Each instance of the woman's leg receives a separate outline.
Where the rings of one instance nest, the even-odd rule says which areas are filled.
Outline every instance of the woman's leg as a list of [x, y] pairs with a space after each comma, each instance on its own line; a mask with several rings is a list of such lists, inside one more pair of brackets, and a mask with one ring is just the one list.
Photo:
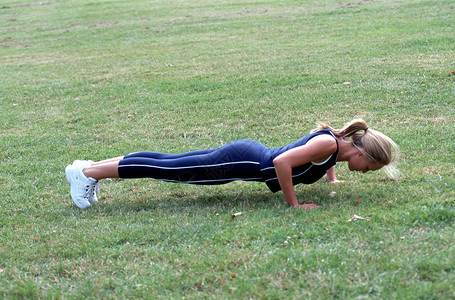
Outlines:
[[92, 163], [91, 165], [84, 168], [83, 173], [86, 177], [90, 177], [98, 180], [108, 178], [119, 178], [118, 168], [119, 162], [125, 158], [135, 158], [163, 160], [173, 160], [182, 158], [187, 157], [192, 157], [200, 155], [206, 155], [212, 152], [217, 149], [209, 149], [205, 150], [200, 150], [189, 152], [177, 154], [171, 154], [155, 152], [148, 151], [138, 152], [127, 155], [108, 159]]
[[95, 190], [98, 180], [106, 178], [137, 178], [148, 177], [160, 180], [176, 182], [183, 182], [197, 184], [221, 184], [236, 180], [258, 180], [262, 179], [260, 172], [260, 159], [265, 148], [264, 146], [256, 142], [244, 140], [240, 140], [218, 148], [179, 154], [167, 154], [150, 152], [146, 153], [138, 153], [105, 160], [87, 165], [76, 164], [70, 165], [65, 169], [67, 179], [71, 186], [71, 197], [78, 207], [83, 208], [90, 206], [95, 200]]
[[108, 160], [101, 162], [95, 163], [90, 166], [86, 167], [82, 170], [83, 174], [88, 178], [92, 178], [96, 180], [98, 180], [108, 178], [119, 178], [118, 168], [119, 162], [121, 160], [112, 159], [114, 160]]
[[261, 180], [259, 162], [264, 146], [256, 142], [244, 140], [240, 140], [221, 147], [212, 149], [195, 151], [181, 154], [168, 154], [149, 152], [135, 153], [127, 156], [119, 162], [118, 167], [119, 176], [122, 178], [141, 178], [146, 177], [154, 179], [175, 182], [181, 182], [197, 184], [221, 184], [236, 180]]
[[192, 156], [201, 155], [206, 155], [218, 150], [220, 148], [213, 148], [211, 149], [199, 150], [182, 153], [174, 154], [156, 152], [146, 151], [132, 153], [125, 156], [122, 158], [130, 158], [137, 157], [142, 158], [163, 159], [173, 159]]
[[108, 178], [119, 178], [118, 167], [120, 161], [126, 157], [129, 158], [146, 158], [164, 160], [172, 159], [176, 159], [186, 157], [200, 155], [206, 155], [215, 150], [216, 149], [209, 149], [205, 150], [199, 150], [185, 153], [175, 154], [170, 154], [155, 152], [146, 151], [142, 152], [138, 152], [124, 156], [117, 157], [104, 160], [96, 162], [93, 162], [90, 166], [86, 166], [83, 170], [83, 174], [87, 177], [93, 178], [97, 180]]
[[124, 156], [119, 156], [121, 157], [117, 157], [104, 160], [96, 162], [94, 162], [90, 165], [92, 166], [101, 165], [107, 163], [114, 162], [118, 162], [124, 158]]
[[[255, 149], [258, 143], [248, 141], [237, 141], [218, 148], [201, 150], [178, 154], [170, 154], [155, 152], [140, 152], [92, 163], [91, 165], [84, 168], [82, 172], [88, 178], [92, 178], [96, 180], [108, 178], [119, 178], [122, 173], [124, 178], [135, 178], [148, 177], [160, 180], [180, 181], [192, 183], [205, 182], [221, 183], [225, 180], [235, 180], [245, 178], [257, 179], [256, 176], [252, 176], [251, 170], [256, 170], [260, 153]], [[128, 171], [123, 171], [119, 175], [119, 166]], [[250, 159], [254, 161], [245, 162], [238, 162], [245, 159]], [[253, 159], [250, 151], [255, 148], [253, 152]]]

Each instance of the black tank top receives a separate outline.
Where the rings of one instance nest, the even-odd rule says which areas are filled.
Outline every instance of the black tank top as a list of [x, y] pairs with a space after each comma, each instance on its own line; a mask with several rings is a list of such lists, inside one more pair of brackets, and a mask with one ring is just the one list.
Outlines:
[[324, 176], [330, 168], [336, 164], [338, 152], [338, 143], [335, 137], [331, 131], [327, 129], [324, 129], [307, 135], [295, 142], [283, 147], [267, 149], [264, 153], [260, 163], [261, 173], [265, 182], [271, 191], [276, 192], [282, 189], [278, 181], [278, 180], [273, 163], [273, 159], [279, 155], [291, 149], [304, 145], [313, 138], [320, 135], [329, 135], [333, 137], [337, 144], [337, 150], [328, 159], [321, 163], [310, 162], [292, 169], [293, 185], [301, 183], [306, 184], [310, 184], [315, 182]]

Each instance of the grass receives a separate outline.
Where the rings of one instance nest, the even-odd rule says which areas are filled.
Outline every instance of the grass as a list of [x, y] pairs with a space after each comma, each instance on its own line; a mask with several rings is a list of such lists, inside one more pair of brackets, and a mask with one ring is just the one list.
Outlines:
[[[455, 268], [454, 115], [455, 71], [452, 1], [333, 1], [137, 1], [6, 1], [0, 4], [0, 102], [2, 106], [0, 128], [0, 294], [2, 298], [293, 298], [446, 299], [455, 297]], [[204, 187], [154, 182], [146, 179], [103, 181], [100, 203], [82, 212], [72, 204], [63, 169], [76, 158], [98, 160], [140, 150], [179, 152], [217, 146], [239, 138], [255, 139], [271, 147], [287, 144], [308, 132], [318, 119], [339, 127], [354, 117], [363, 117], [372, 127], [389, 135], [402, 147], [401, 181], [388, 181], [383, 172], [360, 174], [349, 173], [345, 164], [337, 166], [338, 177], [347, 183], [334, 186], [321, 181], [310, 186], [297, 186], [297, 193], [302, 202], [315, 202], [324, 208], [312, 212], [287, 208], [281, 193], [271, 194], [263, 184], [237, 182], [222, 186]], [[368, 219], [348, 222], [355, 214]], [[244, 214], [231, 220], [236, 211]]]

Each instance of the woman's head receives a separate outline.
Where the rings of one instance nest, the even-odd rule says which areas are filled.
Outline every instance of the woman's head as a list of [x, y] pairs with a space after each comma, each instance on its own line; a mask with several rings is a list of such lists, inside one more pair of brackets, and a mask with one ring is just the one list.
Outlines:
[[394, 155], [392, 151], [392, 147], [396, 147], [396, 145], [390, 138], [379, 132], [372, 129], [367, 128], [363, 133], [356, 133], [351, 137], [351, 141], [354, 146], [359, 149], [363, 149], [363, 154], [367, 160], [371, 161], [371, 162], [383, 165], [388, 165], [395, 160]]
[[380, 132], [369, 128], [363, 119], [355, 119], [348, 123], [341, 129], [334, 129], [325, 124], [321, 123], [318, 129], [330, 129], [335, 136], [342, 139], [350, 139], [353, 146], [360, 150], [365, 159], [377, 166], [384, 166], [386, 171], [392, 178], [396, 177], [399, 173], [392, 163], [398, 159], [399, 152], [399, 148], [393, 140]]

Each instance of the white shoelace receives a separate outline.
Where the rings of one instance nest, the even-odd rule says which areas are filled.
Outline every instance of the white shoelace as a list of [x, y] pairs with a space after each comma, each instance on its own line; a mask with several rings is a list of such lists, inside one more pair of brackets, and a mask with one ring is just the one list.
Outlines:
[[95, 191], [95, 185], [86, 185], [85, 187], [85, 191], [84, 198], [89, 199], [89, 197], [93, 195]]

